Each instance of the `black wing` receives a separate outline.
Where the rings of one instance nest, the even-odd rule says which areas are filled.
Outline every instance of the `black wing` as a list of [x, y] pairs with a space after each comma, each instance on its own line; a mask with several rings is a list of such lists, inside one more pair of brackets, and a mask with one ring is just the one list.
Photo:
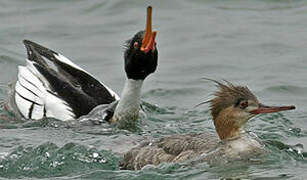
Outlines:
[[[28, 40], [24, 40], [24, 43], [27, 49], [28, 56], [28, 60], [34, 62], [33, 65], [43, 78], [47, 79], [49, 89], [48, 92], [58, 97], [65, 101], [72, 110], [75, 115], [75, 118], [88, 114], [92, 109], [98, 105], [103, 104], [108, 104], [114, 101], [119, 99], [117, 95], [110, 89], [96, 79], [84, 70], [60, 54]], [[48, 65], [51, 64], [56, 67]]]

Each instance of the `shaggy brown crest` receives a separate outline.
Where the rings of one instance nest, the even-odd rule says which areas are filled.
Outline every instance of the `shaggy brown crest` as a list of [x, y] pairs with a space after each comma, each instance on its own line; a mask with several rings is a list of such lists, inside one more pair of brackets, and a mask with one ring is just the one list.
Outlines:
[[215, 80], [210, 80], [214, 82], [215, 82], [217, 86], [219, 89], [215, 94], [215, 98], [209, 101], [210, 103], [210, 108], [213, 119], [215, 119], [222, 110], [233, 105], [236, 105], [238, 101], [243, 100], [251, 100], [255, 102], [259, 102], [258, 101], [255, 95], [246, 87], [240, 86], [236, 86], [231, 83], [225, 80], [226, 84], [224, 84]]

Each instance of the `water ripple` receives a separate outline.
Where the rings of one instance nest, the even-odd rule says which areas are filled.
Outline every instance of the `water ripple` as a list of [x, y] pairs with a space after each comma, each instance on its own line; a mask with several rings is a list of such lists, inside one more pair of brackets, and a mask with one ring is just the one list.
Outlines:
[[88, 171], [105, 169], [106, 170], [113, 170], [118, 168], [118, 159], [112, 155], [112, 153], [103, 150], [99, 152], [96, 148], [91, 148], [73, 143], [69, 143], [64, 145], [63, 147], [59, 147], [52, 143], [47, 142], [36, 147], [26, 147], [20, 146], [10, 153], [4, 156], [0, 161], [0, 176], [10, 178], [33, 177], [42, 178], [47, 177], [51, 177], [64, 176], [74, 174], [81, 174]]

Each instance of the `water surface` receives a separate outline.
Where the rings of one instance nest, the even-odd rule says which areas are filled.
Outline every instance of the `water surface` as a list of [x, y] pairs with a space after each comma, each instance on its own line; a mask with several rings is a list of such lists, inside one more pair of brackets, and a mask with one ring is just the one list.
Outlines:
[[[7, 84], [16, 78], [17, 66], [24, 64], [26, 55], [22, 40], [29, 39], [44, 45], [63, 54], [88, 71], [120, 94], [125, 80], [123, 68], [123, 43], [138, 31], [144, 29], [146, 6], [150, 4], [153, 8], [153, 27], [158, 31], [157, 40], [159, 52], [159, 63], [157, 71], [146, 80], [142, 94], [146, 116], [141, 117], [143, 130], [136, 132], [123, 131], [105, 127], [69, 127], [56, 120], [45, 120], [37, 122], [13, 122], [1, 121], [0, 146], [0, 178], [40, 179], [44, 178], [69, 179], [218, 179], [227, 177], [249, 179], [265, 178], [278, 179], [304, 179], [307, 175], [306, 171], [307, 165], [306, 156], [293, 151], [287, 145], [301, 144], [307, 148], [307, 87], [306, 83], [307, 71], [307, 35], [305, 29], [307, 25], [307, 2], [302, 0], [180, 0], [174, 1], [158, 0], [152, 1], [126, 0], [94, 0], [90, 1], [74, 0], [63, 1], [59, 0], [48, 1], [30, 0], [26, 1], [10, 0], [1, 0], [0, 5], [0, 64], [1, 70], [0, 83], [0, 100], [7, 97]], [[162, 164], [157, 167], [148, 167], [139, 171], [119, 171], [118, 164], [120, 157], [116, 152], [122, 152], [132, 147], [144, 138], [157, 137], [178, 133], [214, 131], [208, 105], [193, 108], [197, 104], [208, 99], [216, 88], [211, 82], [203, 81], [202, 77], [217, 79], [226, 79], [236, 84], [247, 85], [263, 103], [272, 105], [293, 104], [297, 106], [297, 110], [259, 116], [249, 122], [248, 128], [255, 133], [265, 142], [270, 153], [262, 162], [236, 164], [224, 167], [210, 167], [205, 163], [191, 167], [184, 164]]]

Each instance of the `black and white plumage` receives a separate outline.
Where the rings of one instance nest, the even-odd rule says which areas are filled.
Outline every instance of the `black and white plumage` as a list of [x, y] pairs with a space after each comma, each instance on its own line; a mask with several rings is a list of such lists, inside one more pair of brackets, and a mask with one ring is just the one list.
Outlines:
[[128, 79], [126, 81], [121, 98], [112, 90], [83, 69], [62, 55], [54, 51], [28, 40], [24, 40], [28, 57], [26, 61], [26, 66], [18, 66], [18, 75], [16, 83], [11, 86], [10, 98], [8, 100], [7, 109], [17, 114], [26, 119], [40, 119], [46, 117], [50, 117], [65, 121], [84, 117], [89, 114], [92, 114], [98, 111], [104, 111], [105, 113], [98, 113], [102, 115], [101, 120], [105, 120], [111, 123], [117, 122], [123, 119], [137, 119], [140, 103], [140, 97], [142, 85], [145, 78], [156, 70], [158, 57], [158, 52], [156, 48], [155, 36], [157, 32], [152, 32], [151, 17], [151, 7], [147, 7], [147, 21], [146, 30], [136, 33], [133, 38], [127, 41], [126, 48], [124, 55], [125, 65], [125, 71]]
[[[15, 87], [15, 102], [21, 115], [27, 119], [40, 119], [44, 117], [51, 117], [63, 120], [75, 119], [90, 112], [95, 106], [102, 104], [108, 104], [120, 99], [118, 95], [105, 85], [97, 80], [87, 72], [62, 55], [46, 48], [31, 41], [25, 40], [24, 43], [27, 49], [28, 57], [26, 61], [26, 66], [18, 66], [18, 76]], [[48, 65], [47, 61], [51, 62], [54, 66], [54, 68]]]

